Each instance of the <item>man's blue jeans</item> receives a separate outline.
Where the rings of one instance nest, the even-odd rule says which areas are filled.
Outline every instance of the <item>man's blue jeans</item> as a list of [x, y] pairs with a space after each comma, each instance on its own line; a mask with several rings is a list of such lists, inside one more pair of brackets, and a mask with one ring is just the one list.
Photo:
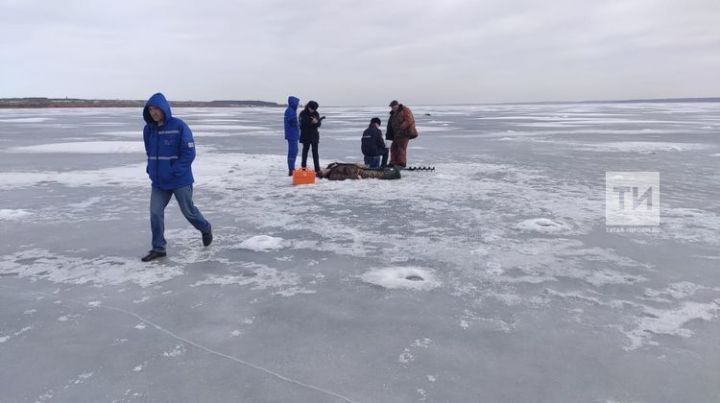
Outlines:
[[193, 187], [190, 185], [185, 187], [169, 190], [160, 189], [154, 186], [152, 188], [150, 207], [150, 212], [152, 236], [152, 249], [159, 252], [165, 252], [166, 241], [164, 237], [164, 213], [165, 209], [172, 197], [174, 195], [184, 217], [197, 229], [202, 232], [210, 232], [210, 223], [203, 216], [194, 204], [192, 200]]
[[381, 165], [381, 156], [370, 157], [366, 156], [364, 158], [364, 162], [367, 167], [372, 168], [377, 168]]
[[370, 168], [384, 167], [387, 165], [388, 155], [388, 150], [389, 149], [385, 148], [383, 154], [375, 156], [365, 156], [364, 159], [365, 164]]

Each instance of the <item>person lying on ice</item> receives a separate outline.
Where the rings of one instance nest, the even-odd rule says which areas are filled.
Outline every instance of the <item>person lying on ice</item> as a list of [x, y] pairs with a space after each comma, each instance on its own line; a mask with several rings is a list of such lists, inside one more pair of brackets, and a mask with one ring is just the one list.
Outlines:
[[400, 179], [401, 177], [400, 172], [394, 168], [376, 169], [368, 168], [363, 164], [341, 163], [335, 162], [330, 164], [325, 168], [320, 170], [318, 176], [329, 180], [362, 179], [374, 178], [377, 179]]

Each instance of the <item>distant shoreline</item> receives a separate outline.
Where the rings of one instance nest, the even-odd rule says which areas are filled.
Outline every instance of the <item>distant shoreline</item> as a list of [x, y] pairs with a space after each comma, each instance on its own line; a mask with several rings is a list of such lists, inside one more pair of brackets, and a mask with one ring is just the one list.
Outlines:
[[[63, 98], [28, 97], [24, 98], [0, 98], [0, 109], [31, 108], [142, 108], [146, 101], [142, 100], [120, 100], [98, 99]], [[469, 106], [492, 105], [543, 105], [566, 104], [622, 104], [645, 103], [720, 103], [720, 97], [699, 97], [695, 98], [661, 98], [639, 99], [611, 100], [554, 101], [469, 103], [430, 105], [419, 104], [415, 106]], [[279, 108], [284, 107], [288, 105], [265, 101], [251, 100], [216, 100], [212, 101], [170, 101], [172, 107], [213, 107], [217, 108], [244, 107], [260, 107]], [[334, 105], [340, 107], [364, 107], [369, 105]]]
[[[0, 98], [0, 109], [5, 108], [98, 108], [125, 107], [140, 108], [144, 107], [146, 101], [142, 100], [118, 100], [96, 99], [56, 98], [49, 98], [36, 97], [32, 98]], [[171, 102], [172, 107], [279, 107], [285, 106], [272, 102], [248, 100], [227, 100], [219, 101], [179, 101]]]

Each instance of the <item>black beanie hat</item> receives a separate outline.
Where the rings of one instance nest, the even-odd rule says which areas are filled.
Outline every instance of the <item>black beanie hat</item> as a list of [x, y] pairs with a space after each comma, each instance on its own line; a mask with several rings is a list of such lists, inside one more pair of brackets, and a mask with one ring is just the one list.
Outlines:
[[391, 107], [397, 105], [399, 105], [399, 102], [397, 100], [393, 100], [389, 105]]
[[310, 100], [307, 104], [307, 108], [311, 108], [312, 109], [317, 110], [319, 106], [317, 102]]
[[372, 117], [370, 124], [373, 125], [371, 124], [376, 124], [380, 125], [382, 124], [381, 121], [378, 117], [374, 117], [373, 119]]

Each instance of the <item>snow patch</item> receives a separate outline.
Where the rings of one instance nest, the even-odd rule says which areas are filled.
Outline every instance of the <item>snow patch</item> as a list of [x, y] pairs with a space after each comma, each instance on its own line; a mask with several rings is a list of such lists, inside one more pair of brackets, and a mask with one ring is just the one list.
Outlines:
[[31, 330], [33, 329], [30, 325], [29, 327], [25, 327], [20, 330], [5, 336], [0, 336], [0, 343], [4, 343], [11, 339]]
[[271, 250], [275, 250], [283, 248], [284, 244], [284, 240], [282, 238], [274, 237], [266, 235], [259, 235], [250, 238], [244, 241], [238, 245], [239, 248], [251, 250], [261, 252], [265, 252]]
[[435, 278], [432, 270], [418, 267], [390, 267], [386, 268], [374, 269], [363, 274], [360, 277], [364, 282], [380, 286], [384, 288], [393, 289], [429, 290], [440, 286], [442, 284]]
[[405, 348], [402, 353], [398, 357], [398, 362], [402, 364], [408, 364], [415, 360], [415, 352], [420, 349], [428, 349], [432, 341], [431, 339], [427, 338], [417, 339], [412, 343], [410, 347]]
[[84, 210], [93, 205], [96, 204], [102, 200], [102, 197], [92, 197], [90, 198], [78, 203], [69, 204], [68, 207], [78, 210]]
[[686, 302], [676, 309], [670, 310], [665, 310], [648, 307], [645, 307], [645, 317], [641, 318], [637, 327], [630, 331], [625, 333], [630, 340], [630, 344], [623, 349], [628, 351], [637, 349], [644, 345], [659, 345], [656, 341], [652, 340], [652, 335], [665, 335], [678, 336], [686, 338], [690, 337], [695, 333], [684, 326], [689, 322], [697, 319], [709, 321], [716, 317], [720, 309], [720, 299], [713, 302], [706, 304], [695, 302]]
[[593, 151], [627, 152], [646, 154], [661, 151], [669, 152], [673, 151], [678, 152], [706, 149], [710, 147], [706, 144], [690, 143], [664, 142], [654, 142], [637, 141], [633, 142], [610, 142], [594, 144], [586, 144], [582, 147]]
[[140, 141], [92, 141], [90, 142], [73, 142], [44, 144], [31, 146], [11, 147], [4, 151], [11, 153], [61, 153], [84, 154], [120, 154], [124, 153], [139, 154], [145, 155], [144, 144]]
[[670, 284], [663, 290], [645, 289], [645, 295], [649, 297], [655, 298], [667, 296], [677, 299], [685, 298], [693, 295], [700, 290], [706, 289], [706, 287], [695, 284], [695, 283], [685, 281]]
[[163, 356], [171, 358], [173, 358], [181, 356], [185, 354], [187, 350], [186, 349], [183, 345], [177, 345], [170, 351], [165, 352], [164, 351]]
[[524, 220], [516, 225], [516, 229], [517, 228], [524, 231], [533, 232], [537, 232], [551, 234], [559, 233], [568, 231], [571, 228], [566, 224], [559, 222], [546, 218], [534, 218], [532, 219]]
[[143, 287], [147, 287], [165, 281], [183, 274], [182, 270], [178, 267], [142, 264], [138, 259], [132, 259], [105, 256], [93, 258], [60, 255], [41, 249], [33, 249], [0, 256], [0, 274], [13, 274], [23, 278], [43, 279], [58, 283], [76, 284], [117, 285], [126, 282], [131, 282]]
[[27, 216], [32, 215], [32, 213], [22, 209], [0, 209], [0, 220], [14, 221], [18, 221]]
[[316, 291], [307, 289], [301, 286], [302, 282], [300, 276], [295, 273], [286, 271], [281, 271], [262, 265], [252, 263], [248, 263], [243, 267], [253, 269], [240, 275], [233, 275], [211, 276], [203, 280], [194, 283], [191, 287], [214, 285], [227, 286], [225, 285], [248, 286], [252, 286], [252, 290], [278, 289], [273, 294], [289, 297], [299, 294], [312, 294]]
[[608, 270], [602, 270], [598, 271], [594, 271], [583, 280], [597, 287], [612, 284], [631, 284], [646, 281], [646, 278], [639, 276], [626, 273]]
[[0, 119], [0, 122], [5, 123], [42, 123], [51, 120], [51, 118], [43, 117], [33, 117], [31, 118], [6, 118]]

